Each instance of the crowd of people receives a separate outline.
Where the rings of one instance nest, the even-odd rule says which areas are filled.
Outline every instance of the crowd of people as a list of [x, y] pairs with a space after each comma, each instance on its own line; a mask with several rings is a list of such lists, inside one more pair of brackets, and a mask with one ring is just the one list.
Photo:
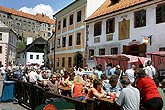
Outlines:
[[[71, 88], [71, 97], [81, 101], [90, 98], [108, 98], [108, 99], [113, 101], [115, 107], [124, 110], [138, 110], [141, 108], [139, 107], [144, 108], [147, 110], [165, 110], [165, 99], [164, 92], [159, 88], [160, 84], [158, 79], [156, 78], [157, 74], [156, 70], [152, 64], [150, 60], [148, 60], [144, 68], [142, 64], [137, 67], [133, 65], [125, 71], [121, 70], [120, 65], [112, 65], [111, 63], [106, 66], [105, 70], [102, 70], [102, 65], [97, 65], [96, 67], [90, 68], [84, 68], [84, 69], [75, 67], [67, 70], [66, 68], [61, 69], [61, 71], [54, 73], [52, 71], [48, 70], [42, 70], [38, 67], [30, 66], [31, 67], [26, 67], [22, 65], [16, 69], [18, 70], [22, 73], [21, 76], [21, 80], [23, 81], [32, 83], [44, 87], [45, 89], [54, 93], [61, 94], [61, 90], [58, 88], [65, 87]], [[2, 76], [4, 71], [3, 70], [1, 66], [0, 70], [1, 76]], [[86, 74], [88, 70], [91, 73], [91, 70], [93, 74]], [[110, 108], [107, 104], [107, 109], [111, 109]]]

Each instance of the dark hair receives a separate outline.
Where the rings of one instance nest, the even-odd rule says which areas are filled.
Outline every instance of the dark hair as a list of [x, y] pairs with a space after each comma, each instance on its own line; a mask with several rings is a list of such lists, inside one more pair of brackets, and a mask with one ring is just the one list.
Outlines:
[[106, 80], [107, 78], [105, 74], [101, 74], [101, 79]]
[[146, 75], [145, 70], [141, 69], [140, 69], [137, 71], [136, 72], [137, 77], [142, 78], [144, 78]]
[[152, 64], [151, 60], [148, 60], [147, 63], [148, 66], [151, 66]]
[[125, 78], [120, 81], [121, 83], [124, 87], [130, 84], [131, 82], [130, 83], [129, 79]]
[[97, 85], [101, 85], [101, 82], [99, 80], [95, 79], [93, 82], [93, 87], [96, 88], [97, 88]]
[[154, 81], [157, 87], [159, 87], [159, 80], [158, 79], [154, 79]]
[[144, 68], [143, 64], [141, 64], [140, 63], [139, 68]]
[[88, 75], [87, 74], [83, 74], [82, 78], [87, 77], [88, 79]]
[[109, 80], [109, 84], [110, 83], [117, 81], [119, 77], [117, 76], [119, 75], [112, 75]]

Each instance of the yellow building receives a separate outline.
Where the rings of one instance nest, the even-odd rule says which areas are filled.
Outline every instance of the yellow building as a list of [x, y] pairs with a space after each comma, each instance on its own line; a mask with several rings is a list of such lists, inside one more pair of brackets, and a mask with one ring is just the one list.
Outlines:
[[92, 14], [105, 0], [76, 0], [70, 4], [55, 14], [54, 17], [56, 20], [56, 25], [55, 44], [55, 56], [54, 54], [55, 62], [55, 68], [57, 69], [61, 69], [62, 67], [69, 68], [70, 68], [74, 66], [83, 68], [85, 66], [86, 62], [86, 56], [85, 52], [86, 42], [86, 25], [84, 22], [84, 20]]

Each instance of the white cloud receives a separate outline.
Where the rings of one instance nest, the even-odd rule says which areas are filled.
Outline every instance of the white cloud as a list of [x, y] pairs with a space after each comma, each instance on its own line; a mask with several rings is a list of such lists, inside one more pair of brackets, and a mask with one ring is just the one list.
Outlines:
[[43, 14], [41, 13], [45, 14], [51, 18], [53, 18], [53, 14], [55, 14], [55, 13], [53, 9], [50, 5], [40, 4], [36, 5], [36, 6], [31, 8], [25, 7], [20, 8], [19, 11], [25, 12], [30, 14], [34, 14], [35, 15], [37, 13]]

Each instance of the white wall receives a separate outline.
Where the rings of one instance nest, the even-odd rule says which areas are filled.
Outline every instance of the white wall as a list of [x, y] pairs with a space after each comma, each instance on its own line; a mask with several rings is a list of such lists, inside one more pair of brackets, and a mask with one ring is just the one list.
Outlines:
[[[36, 64], [44, 65], [44, 58], [43, 57], [44, 53], [28, 52], [27, 51], [26, 60], [26, 65], [28, 65], [32, 63], [38, 63]], [[33, 59], [30, 59], [30, 55], [33, 55]], [[39, 59], [36, 59], [36, 56], [39, 55]]]
[[[95, 20], [94, 22], [89, 24], [89, 36], [88, 34], [89, 39], [88, 44], [89, 48], [91, 47], [95, 49], [95, 55], [97, 55], [100, 47], [105, 47], [107, 53], [107, 51], [109, 51], [111, 46], [116, 44], [117, 45], [119, 46], [119, 53], [122, 53], [123, 51], [123, 45], [126, 45], [133, 40], [139, 41], [142, 45], [144, 36], [147, 36], [152, 35], [152, 44], [151, 46], [148, 42], [147, 47], [147, 52], [159, 51], [160, 46], [161, 47], [165, 47], [165, 30], [164, 32], [165, 26], [165, 21], [164, 23], [156, 24], [156, 4], [155, 4], [148, 6], [139, 8], [138, 10], [136, 9], [127, 9], [130, 10], [134, 10], [132, 11], [128, 11], [125, 13], [121, 14], [116, 13], [115, 20], [115, 31], [113, 34], [113, 41], [106, 41], [106, 20], [112, 17], [110, 15], [104, 16], [107, 18], [103, 18], [100, 20], [98, 21], [102, 21], [102, 33], [100, 36], [100, 43], [94, 43], [94, 26]], [[126, 16], [126, 20], [130, 20], [130, 38], [125, 40], [118, 40], [118, 23], [123, 20], [122, 19], [123, 16]], [[134, 28], [134, 12], [142, 9], [146, 9], [146, 26], [137, 28]], [[93, 61], [88, 61], [88, 65], [91, 66], [95, 64], [95, 62]], [[121, 11], [119, 12], [121, 13]]]
[[3, 66], [5, 67], [7, 63], [6, 61], [7, 51], [8, 46], [6, 40], [3, 41], [3, 39], [9, 38], [7, 37], [9, 36], [5, 36], [8, 34], [1, 32], [3, 37], [2, 36], [2, 41], [0, 41], [0, 46], [2, 46], [2, 53], [0, 53], [0, 61], [1, 61]]

